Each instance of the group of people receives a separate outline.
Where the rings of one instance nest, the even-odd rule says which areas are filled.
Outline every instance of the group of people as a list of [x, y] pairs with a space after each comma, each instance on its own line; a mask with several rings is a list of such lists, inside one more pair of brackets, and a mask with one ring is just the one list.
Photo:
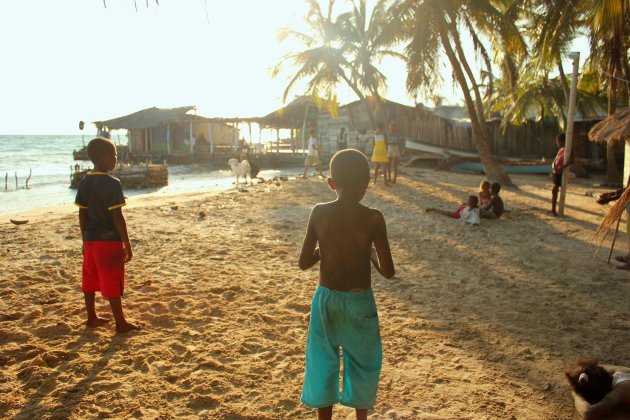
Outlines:
[[476, 226], [480, 225], [481, 218], [490, 219], [498, 219], [505, 212], [504, 203], [500, 195], [501, 185], [495, 182], [491, 184], [488, 180], [483, 180], [480, 184], [478, 196], [474, 195], [470, 195], [465, 203], [463, 203], [454, 211], [431, 208], [426, 209], [427, 212], [435, 212], [455, 219], [459, 219], [464, 223]]
[[[401, 137], [399, 136], [395, 123], [390, 123], [389, 128], [389, 134], [384, 129], [384, 124], [379, 122], [376, 129], [371, 136], [368, 134], [366, 129], [361, 129], [356, 138], [356, 149], [366, 156], [367, 152], [368, 143], [373, 142], [371, 161], [374, 165], [374, 184], [376, 184], [379, 176], [379, 172], [382, 172], [385, 185], [396, 184], [398, 172], [398, 167], [402, 153]], [[308, 151], [305, 161], [303, 177], [305, 178], [309, 167], [316, 166], [320, 176], [323, 177], [321, 161], [319, 158], [319, 148], [315, 128], [309, 131]], [[343, 126], [337, 139], [337, 148], [339, 152], [348, 148], [348, 134]]]

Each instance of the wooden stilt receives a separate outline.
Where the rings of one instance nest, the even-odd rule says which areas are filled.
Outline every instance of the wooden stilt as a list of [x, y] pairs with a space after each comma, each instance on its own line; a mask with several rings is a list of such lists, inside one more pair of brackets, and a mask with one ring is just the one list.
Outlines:
[[622, 213], [619, 218], [617, 222], [615, 231], [612, 242], [607, 261], [607, 265], [608, 263], [609, 265], [611, 258], [614, 248], [615, 244], [619, 226], [623, 213]]

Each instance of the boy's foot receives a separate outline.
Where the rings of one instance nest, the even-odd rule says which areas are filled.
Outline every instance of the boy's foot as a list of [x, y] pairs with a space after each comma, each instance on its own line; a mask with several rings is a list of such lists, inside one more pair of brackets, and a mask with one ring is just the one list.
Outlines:
[[630, 263], [628, 263], [615, 267], [619, 270], [630, 270]]
[[141, 327], [130, 323], [125, 323], [124, 325], [116, 327], [116, 334], [124, 334], [128, 332], [141, 330]]
[[96, 328], [105, 324], [111, 321], [111, 319], [107, 318], [102, 318], [98, 317], [93, 319], [88, 319], [86, 322], [86, 326], [89, 328]]
[[628, 263], [628, 256], [615, 256], [615, 260], [619, 262], [626, 263]]

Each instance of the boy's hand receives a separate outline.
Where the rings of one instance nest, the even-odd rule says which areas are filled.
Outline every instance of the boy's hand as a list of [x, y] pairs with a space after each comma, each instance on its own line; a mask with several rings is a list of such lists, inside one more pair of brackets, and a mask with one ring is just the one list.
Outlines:
[[126, 242], [124, 245], [125, 259], [125, 263], [127, 263], [132, 260], [133, 254], [130, 242]]

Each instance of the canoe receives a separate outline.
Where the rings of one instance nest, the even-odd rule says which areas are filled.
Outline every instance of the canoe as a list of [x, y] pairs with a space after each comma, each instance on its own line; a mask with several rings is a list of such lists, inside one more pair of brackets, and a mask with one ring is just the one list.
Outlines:
[[476, 158], [480, 158], [478, 153], [471, 152], [448, 148], [441, 146], [424, 143], [409, 139], [406, 139], [405, 144], [407, 149], [426, 153], [430, 153], [441, 156], [445, 158], [451, 157]]
[[[499, 164], [503, 171], [509, 174], [542, 174], [547, 175], [551, 173], [551, 164], [536, 162], [530, 162], [524, 161], [522, 162], [515, 162]], [[457, 172], [469, 172], [484, 173], [485, 171], [483, 165], [479, 162], [461, 162], [450, 166], [450, 170]]]

